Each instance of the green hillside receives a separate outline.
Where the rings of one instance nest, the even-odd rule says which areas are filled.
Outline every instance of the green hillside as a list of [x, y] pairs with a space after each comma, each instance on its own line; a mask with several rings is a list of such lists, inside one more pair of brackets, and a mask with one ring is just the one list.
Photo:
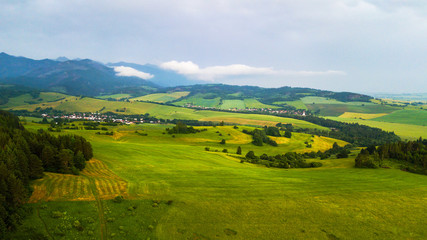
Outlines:
[[[113, 136], [97, 135], [93, 131], [79, 130], [67, 130], [58, 134], [78, 133], [92, 142], [95, 155], [81, 175], [58, 178], [58, 175], [49, 174], [35, 184], [32, 200], [35, 211], [27, 218], [18, 233], [22, 234], [34, 227], [45, 235], [57, 238], [88, 239], [96, 238], [107, 239], [267, 239], [281, 239], [285, 236], [291, 239], [346, 239], [350, 236], [355, 239], [422, 239], [427, 233], [423, 222], [425, 218], [427, 191], [427, 176], [408, 173], [394, 169], [354, 169], [354, 152], [349, 158], [322, 160], [324, 167], [313, 169], [275, 169], [244, 163], [226, 153], [205, 151], [205, 145], [218, 150], [226, 148], [233, 153], [240, 144], [244, 153], [255, 148], [257, 153], [272, 151], [272, 147], [256, 147], [246, 142], [239, 130], [228, 127], [209, 128], [205, 132], [193, 134], [180, 134], [174, 138], [167, 134], [162, 134], [168, 126], [144, 124], [135, 126], [108, 127], [114, 132]], [[289, 151], [293, 147], [284, 142], [276, 148], [275, 153]], [[122, 203], [114, 203], [111, 199], [120, 194], [126, 198]], [[296, 146], [306, 138], [302, 135], [290, 140]], [[85, 228], [79, 232], [73, 225], [77, 219]], [[220, 137], [216, 131], [228, 139], [225, 145], [218, 144]], [[44, 126], [28, 123], [27, 128], [35, 130]], [[58, 211], [59, 218], [53, 217]], [[143, 136], [137, 132], [148, 134]]]
[[427, 110], [399, 110], [387, 115], [376, 118], [371, 119], [375, 121], [386, 122], [394, 123], [411, 124], [425, 126], [427, 125]]

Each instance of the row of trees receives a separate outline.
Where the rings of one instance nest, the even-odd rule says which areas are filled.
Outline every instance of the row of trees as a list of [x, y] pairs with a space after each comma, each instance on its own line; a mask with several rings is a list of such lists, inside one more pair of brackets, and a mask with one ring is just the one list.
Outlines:
[[402, 163], [402, 168], [409, 171], [418, 173], [427, 174], [427, 140], [421, 138], [415, 141], [409, 141], [405, 142], [401, 141], [393, 143], [389, 143], [378, 146], [379, 147], [371, 146], [362, 150], [356, 158], [355, 161], [355, 167], [366, 168], [373, 168], [384, 167], [384, 159], [393, 159], [398, 161]]
[[318, 162], [314, 162], [308, 163], [306, 162], [304, 154], [297, 153], [293, 152], [289, 152], [285, 154], [278, 154], [275, 156], [268, 156], [266, 153], [260, 156], [256, 156], [253, 151], [249, 151], [246, 155], [244, 160], [241, 161], [246, 161], [251, 163], [264, 165], [268, 167], [287, 168], [300, 168], [321, 167], [322, 163]]
[[5, 111], [0, 111], [0, 239], [4, 239], [6, 232], [14, 229], [22, 220], [24, 213], [22, 210], [22, 206], [30, 195], [29, 180], [43, 177], [43, 171], [47, 171], [65, 173], [72, 173], [76, 174], [85, 167], [86, 161], [93, 157], [91, 144], [82, 137], [70, 135], [55, 137], [42, 130], [35, 133], [27, 131], [20, 123], [18, 118], [10, 113]]
[[324, 136], [326, 136], [346, 141], [356, 146], [360, 146], [367, 147], [373, 145], [381, 145], [386, 143], [399, 141], [401, 139], [393, 132], [386, 132], [378, 128], [374, 128], [356, 123], [346, 123], [323, 118], [314, 116], [304, 116], [284, 114], [278, 114], [281, 116], [286, 117], [293, 118], [306, 121], [322, 126], [326, 127], [331, 129], [331, 131], [323, 131], [315, 129], [298, 129], [294, 130], [297, 131]]
[[203, 130], [196, 129], [191, 126], [189, 127], [184, 123], [180, 121], [178, 121], [175, 126], [171, 129], [168, 128], [165, 130], [169, 133], [167, 134], [185, 134], [201, 132], [202, 130], [205, 131], [208, 129], [201, 129]]

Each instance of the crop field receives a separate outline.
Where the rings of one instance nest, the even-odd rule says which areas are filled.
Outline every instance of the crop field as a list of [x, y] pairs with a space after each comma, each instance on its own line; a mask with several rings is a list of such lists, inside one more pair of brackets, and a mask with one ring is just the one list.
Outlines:
[[372, 119], [380, 117], [387, 115], [388, 114], [382, 113], [370, 113], [372, 114], [366, 113], [358, 113], [350, 112], [346, 112], [338, 117], [343, 118], [348, 118], [365, 119]]
[[110, 95], [107, 95], [97, 96], [97, 98], [102, 99], [106, 99], [110, 98], [118, 100], [126, 98], [131, 98], [131, 95], [129, 94], [114, 94]]
[[264, 104], [260, 102], [256, 99], [245, 99], [243, 100], [246, 107], [247, 108], [278, 108], [275, 106]]
[[108, 169], [104, 163], [95, 159], [91, 159], [84, 170], [78, 176], [69, 174], [46, 173], [46, 176], [41, 179], [34, 181], [33, 186], [34, 190], [29, 202], [51, 201], [58, 200], [80, 201], [85, 200], [95, 200], [95, 195], [91, 187], [95, 187], [98, 194], [101, 199], [111, 199], [118, 195], [127, 196], [127, 183]]
[[[257, 155], [266, 152], [273, 154], [289, 150], [307, 140], [313, 140], [317, 148], [335, 141], [305, 134], [294, 134], [290, 140], [286, 139], [279, 141], [279, 147], [256, 147], [249, 143], [250, 138], [243, 137], [241, 130], [248, 127], [238, 126], [237, 130], [230, 126], [207, 127], [207, 131], [194, 134], [178, 134], [174, 137], [163, 133], [168, 126], [145, 124], [142, 125], [113, 127], [114, 136], [96, 135], [93, 131], [81, 130], [69, 130], [57, 134], [76, 133], [88, 138], [92, 143], [96, 160], [91, 160], [80, 176], [73, 176], [73, 182], [80, 178], [83, 185], [89, 181], [95, 200], [87, 201], [70, 201], [66, 199], [45, 201], [43, 197], [33, 204], [37, 209], [24, 222], [23, 229], [34, 228], [39, 229], [51, 239], [246, 239], [314, 239], [372, 239], [425, 239], [427, 232], [424, 222], [427, 217], [427, 176], [408, 173], [394, 169], [353, 169], [354, 154], [345, 159], [315, 160], [324, 163], [323, 167], [312, 169], [275, 169], [241, 162], [230, 154], [204, 150], [205, 146], [215, 149], [227, 148], [232, 154], [240, 144], [244, 153], [254, 149]], [[127, 183], [124, 202], [114, 203], [109, 197], [102, 198], [103, 191], [113, 193], [111, 186], [106, 184], [96, 184], [93, 179], [102, 178], [114, 182], [122, 181]], [[38, 180], [33, 184], [53, 184], [46, 181], [54, 177], [47, 173], [46, 179]], [[71, 178], [67, 175], [60, 182], [66, 189], [71, 189], [66, 181]], [[78, 219], [84, 230], [78, 231], [73, 225]], [[86, 190], [81, 190], [75, 193], [86, 197]], [[29, 123], [33, 129], [45, 126]], [[227, 139], [225, 145], [218, 144], [221, 138]], [[56, 191], [47, 187], [47, 196]], [[134, 131], [143, 132], [148, 136], [142, 136]]]
[[385, 116], [375, 118], [371, 119], [375, 121], [386, 122], [394, 123], [411, 124], [415, 125], [426, 126], [427, 124], [427, 110], [399, 110]]
[[359, 104], [354, 103], [336, 104], [329, 103], [327, 104], [306, 104], [306, 105], [310, 111], [314, 112], [318, 111], [320, 115], [325, 116], [339, 116], [347, 112], [360, 113], [375, 114], [384, 113], [386, 114], [401, 109], [401, 108], [394, 107], [386, 105], [375, 104], [371, 103], [357, 103]]
[[220, 106], [221, 109], [244, 109], [246, 108], [245, 104], [243, 100], [223, 100], [221, 105]]
[[181, 91], [181, 92], [161, 93], [151, 94], [138, 97], [130, 99], [133, 101], [147, 101], [163, 103], [171, 101], [187, 96], [190, 92], [186, 91]]
[[346, 104], [343, 102], [339, 101], [335, 99], [333, 99], [322, 97], [310, 96], [305, 97], [301, 98], [301, 101], [305, 104]]
[[214, 107], [218, 107], [221, 99], [219, 97], [210, 99], [206, 99], [202, 97], [204, 96], [200, 94], [195, 94], [197, 95], [191, 96], [189, 97], [177, 102], [174, 102], [174, 105], [179, 106], [183, 106], [187, 104], [190, 104], [195, 106]]
[[274, 102], [274, 104], [283, 105], [287, 105], [295, 107], [297, 109], [302, 109], [306, 110], [308, 109], [306, 105], [304, 104], [302, 100], [297, 100], [293, 101], [286, 101]]
[[385, 122], [374, 121], [373, 119], [369, 120], [356, 119], [352, 118], [329, 117], [327, 118], [338, 121], [353, 123], [357, 123], [363, 125], [367, 125], [367, 126], [379, 128], [386, 131], [393, 132], [397, 135], [404, 139], [412, 140], [417, 139], [420, 137], [427, 138], [427, 126], [414, 125], [410, 124], [395, 123]]

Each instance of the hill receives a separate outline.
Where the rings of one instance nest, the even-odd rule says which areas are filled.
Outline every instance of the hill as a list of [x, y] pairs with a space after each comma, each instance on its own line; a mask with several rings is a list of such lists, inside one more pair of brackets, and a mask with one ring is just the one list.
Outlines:
[[211, 107], [223, 109], [228, 109], [235, 108], [239, 109], [252, 108], [279, 108], [308, 109], [300, 100], [308, 96], [319, 97], [330, 99], [343, 103], [352, 102], [368, 102], [373, 98], [362, 94], [346, 92], [336, 92], [306, 88], [280, 87], [282, 88], [264, 88], [253, 86], [238, 86], [219, 84], [205, 84], [201, 85], [183, 86], [172, 88], [159, 91], [187, 91], [191, 93], [186, 96], [170, 103], [177, 105], [189, 105], [205, 107]]
[[93, 96], [111, 92], [116, 89], [127, 87], [134, 87], [143, 85], [156, 88], [159, 87], [155, 84], [137, 77], [129, 77], [117, 76], [113, 69], [102, 64], [88, 59], [80, 60], [57, 61], [51, 60], [37, 60], [21, 57], [16, 57], [1, 53], [0, 56], [0, 82], [12, 84], [16, 84], [34, 88], [55, 91], [75, 95], [82, 95]]

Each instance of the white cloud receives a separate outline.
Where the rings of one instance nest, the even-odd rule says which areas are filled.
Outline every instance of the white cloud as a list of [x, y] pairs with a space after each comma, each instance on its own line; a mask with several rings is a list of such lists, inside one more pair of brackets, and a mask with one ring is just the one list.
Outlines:
[[230, 76], [266, 75], [287, 76], [292, 76], [309, 77], [313, 76], [336, 75], [346, 75], [346, 73], [342, 71], [329, 70], [327, 71], [298, 71], [276, 70], [272, 68], [262, 67], [253, 67], [241, 64], [235, 64], [223, 66], [212, 66], [204, 68], [201, 68], [196, 64], [191, 61], [184, 61], [180, 62], [173, 60], [174, 61], [165, 62], [160, 65], [161, 68], [174, 71], [180, 74], [187, 75], [187, 76], [201, 80], [209, 81], [213, 81], [217, 78], [220, 78]]
[[154, 75], [140, 71], [130, 67], [120, 66], [116, 66], [118, 67], [114, 67], [114, 69], [116, 73], [117, 76], [136, 77], [146, 80], [150, 79], [154, 77]]

